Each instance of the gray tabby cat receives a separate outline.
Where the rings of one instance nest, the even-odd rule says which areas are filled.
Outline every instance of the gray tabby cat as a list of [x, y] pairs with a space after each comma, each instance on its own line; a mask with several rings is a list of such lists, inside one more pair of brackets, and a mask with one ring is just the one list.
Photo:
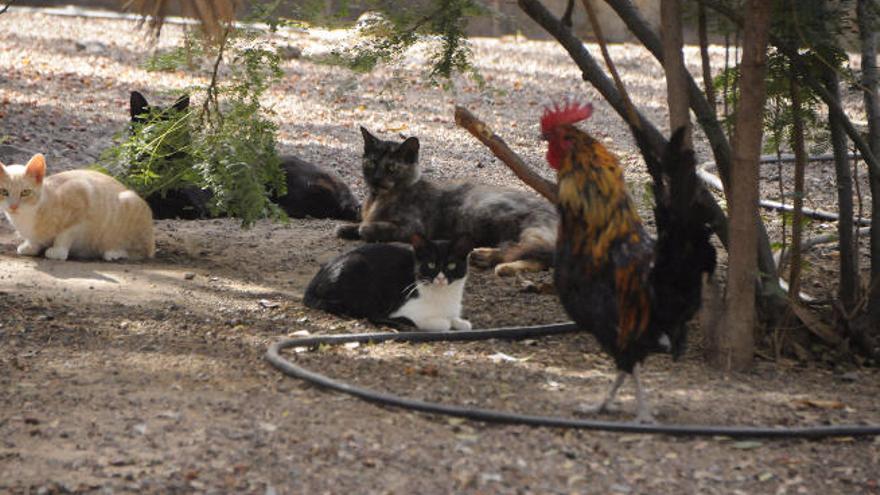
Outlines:
[[380, 140], [361, 126], [364, 142], [363, 171], [369, 194], [363, 208], [361, 224], [342, 225], [337, 232], [340, 238], [361, 239], [371, 242], [407, 241], [414, 233], [423, 233], [429, 239], [448, 239], [467, 236], [479, 247], [471, 255], [471, 263], [484, 267], [495, 266], [495, 273], [503, 276], [525, 271], [536, 271], [552, 266], [558, 220], [555, 208], [542, 198], [526, 192], [468, 182], [440, 182], [422, 178], [418, 161], [419, 143], [418, 138], [410, 137], [401, 143]]

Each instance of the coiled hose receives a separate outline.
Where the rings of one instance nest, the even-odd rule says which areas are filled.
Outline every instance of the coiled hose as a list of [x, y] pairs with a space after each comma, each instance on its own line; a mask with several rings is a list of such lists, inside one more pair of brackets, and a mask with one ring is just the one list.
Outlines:
[[417, 332], [344, 334], [286, 339], [272, 344], [266, 354], [266, 359], [276, 368], [286, 375], [304, 380], [310, 383], [351, 395], [373, 403], [428, 413], [440, 414], [484, 422], [620, 432], [685, 436], [722, 436], [736, 438], [806, 438], [880, 436], [880, 425], [846, 425], [791, 427], [770, 427], [648, 424], [517, 414], [508, 412], [427, 402], [376, 391], [339, 381], [297, 365], [281, 356], [282, 351], [291, 348], [354, 343], [406, 342], [411, 343], [471, 341], [493, 339], [513, 340], [576, 332], [578, 328], [574, 322], [546, 325], [450, 332]]

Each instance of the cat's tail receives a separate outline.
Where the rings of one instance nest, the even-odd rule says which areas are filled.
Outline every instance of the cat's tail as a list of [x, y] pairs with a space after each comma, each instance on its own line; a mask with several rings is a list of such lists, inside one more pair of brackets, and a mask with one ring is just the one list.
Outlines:
[[502, 258], [503, 263], [509, 263], [519, 261], [530, 261], [542, 265], [542, 269], [550, 268], [554, 265], [556, 237], [556, 230], [551, 225], [540, 225], [542, 226], [529, 227], [523, 230], [517, 243], [513, 244], [503, 251]]

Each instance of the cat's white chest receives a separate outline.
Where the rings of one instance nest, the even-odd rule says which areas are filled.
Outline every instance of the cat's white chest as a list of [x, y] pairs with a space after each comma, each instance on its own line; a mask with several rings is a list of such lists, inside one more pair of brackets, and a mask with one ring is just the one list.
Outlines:
[[448, 330], [452, 328], [460, 329], [461, 323], [460, 317], [462, 306], [462, 301], [466, 277], [445, 286], [425, 285], [419, 287], [419, 297], [408, 300], [398, 310], [391, 314], [391, 318], [404, 317], [413, 322], [419, 329], [428, 330]]
[[13, 214], [7, 211], [3, 211], [9, 221], [22, 238], [27, 239], [32, 239], [35, 233], [36, 212], [36, 208], [24, 208]]

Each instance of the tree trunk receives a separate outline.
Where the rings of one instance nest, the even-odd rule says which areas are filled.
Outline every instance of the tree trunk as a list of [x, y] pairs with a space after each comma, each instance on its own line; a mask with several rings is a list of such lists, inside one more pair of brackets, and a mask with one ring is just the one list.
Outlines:
[[685, 142], [685, 147], [692, 148], [689, 104], [686, 75], [684, 63], [681, 18], [681, 9], [680, 0], [661, 0], [661, 23], [664, 28], [661, 33], [663, 46], [663, 62], [666, 79], [667, 91], [667, 103], [669, 107], [670, 128], [672, 132], [683, 126], [687, 128]]
[[[875, 156], [880, 155], [880, 95], [878, 91], [877, 44], [878, 36], [874, 26], [876, 19], [872, 12], [872, 0], [858, 0], [857, 13], [861, 44], [862, 85], [864, 89], [864, 100], [868, 123], [868, 144]], [[880, 336], [880, 174], [869, 168], [869, 177], [872, 200], [872, 227], [870, 235], [871, 273], [868, 300], [868, 308], [871, 326], [874, 330], [874, 334]]]
[[[838, 232], [840, 247], [839, 297], [847, 313], [854, 308], [858, 295], [857, 252], [854, 240], [854, 223], [853, 188], [852, 175], [848, 155], [848, 141], [840, 116], [830, 111], [828, 121], [833, 149], [837, 187], [838, 203]], [[839, 102], [840, 96], [839, 80], [835, 68], [827, 68], [824, 75], [824, 82], [830, 94]]]
[[[732, 151], [724, 130], [717, 118], [714, 110], [699, 87], [690, 75], [686, 74], [690, 105], [696, 116], [697, 120], [709, 141], [720, 176], [725, 186], [725, 195], [730, 203], [729, 184]], [[777, 272], [767, 232], [757, 210], [753, 212], [758, 226], [758, 241], [757, 245], [759, 269], [763, 290], [761, 302], [765, 314], [769, 318], [781, 314], [786, 310], [788, 302], [779, 285]], [[658, 61], [663, 62], [662, 43], [638, 10], [630, 0], [604, 0], [614, 10], [630, 30]], [[534, 3], [529, 0], [519, 0], [520, 5]]]
[[750, 367], [753, 357], [756, 314], [755, 295], [757, 272], [757, 221], [759, 163], [763, 130], [762, 122], [763, 108], [766, 96], [765, 83], [768, 38], [772, 5], [764, 0], [748, 0], [746, 7], [746, 20], [743, 35], [743, 54], [741, 66], [740, 92], [733, 139], [733, 160], [730, 202], [730, 241], [728, 263], [728, 282], [725, 296], [724, 313], [721, 322], [718, 354], [710, 359], [715, 365], [727, 370], [741, 370]]
[[793, 123], [792, 147], [795, 155], [795, 178], [793, 207], [794, 207], [792, 231], [791, 256], [791, 262], [789, 282], [789, 297], [797, 302], [799, 298], [800, 286], [802, 243], [802, 226], [806, 155], [804, 140], [804, 126], [801, 113], [800, 90], [796, 77], [791, 76], [790, 80], [791, 86], [791, 100]]

